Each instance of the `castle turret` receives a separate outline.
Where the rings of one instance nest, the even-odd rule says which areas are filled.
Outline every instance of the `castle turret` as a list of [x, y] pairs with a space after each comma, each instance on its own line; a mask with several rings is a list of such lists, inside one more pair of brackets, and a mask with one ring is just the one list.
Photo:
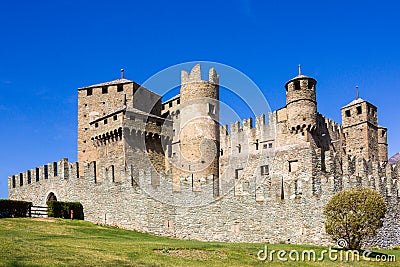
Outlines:
[[[387, 159], [387, 147], [386, 152], [382, 152], [382, 156], [379, 156], [378, 149], [378, 129], [377, 110], [376, 106], [358, 97], [356, 99], [341, 109], [342, 113], [342, 123], [346, 141], [346, 154], [354, 156], [361, 157], [367, 160], [380, 160], [380, 158]], [[382, 150], [386, 144], [386, 132], [384, 132], [385, 137], [380, 137], [379, 140], [382, 144]], [[382, 126], [381, 134], [384, 131]], [[386, 158], [383, 154], [386, 153]]]
[[316, 93], [316, 80], [310, 77], [302, 75], [299, 67], [299, 75], [295, 77], [289, 81], [285, 84], [286, 91], [286, 95], [287, 117], [288, 118], [287, 125], [290, 131], [295, 133], [307, 130], [308, 131], [313, 132], [316, 127], [317, 110]]
[[193, 67], [190, 73], [183, 71], [181, 76], [182, 82], [180, 92], [180, 116], [179, 143], [180, 155], [174, 165], [179, 169], [175, 172], [182, 174], [192, 174], [197, 178], [203, 176], [213, 176], [214, 188], [214, 196], [219, 196], [219, 153], [220, 149], [219, 134], [219, 78], [214, 68], [209, 69], [209, 77], [208, 81], [201, 79], [200, 64]]

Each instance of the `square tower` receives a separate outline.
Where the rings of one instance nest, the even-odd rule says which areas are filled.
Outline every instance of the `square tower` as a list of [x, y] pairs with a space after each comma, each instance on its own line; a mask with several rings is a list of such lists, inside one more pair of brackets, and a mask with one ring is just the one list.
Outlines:
[[341, 109], [342, 115], [342, 124], [346, 142], [345, 151], [347, 155], [355, 156], [369, 160], [369, 159], [374, 161], [379, 159], [378, 148], [378, 131], [377, 108], [372, 104], [360, 98], [356, 99]]

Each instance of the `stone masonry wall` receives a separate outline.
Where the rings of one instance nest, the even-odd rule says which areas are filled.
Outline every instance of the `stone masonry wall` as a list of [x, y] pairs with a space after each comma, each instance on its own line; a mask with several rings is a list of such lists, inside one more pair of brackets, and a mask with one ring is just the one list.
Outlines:
[[[27, 173], [23, 173], [23, 185], [16, 184], [13, 188], [13, 177], [9, 177], [9, 198], [32, 201], [34, 205], [44, 205], [50, 192], [55, 193], [59, 201], [81, 201], [84, 207], [85, 219], [95, 223], [103, 223], [160, 235], [186, 239], [194, 239], [210, 241], [292, 243], [326, 245], [332, 242], [323, 229], [324, 218], [321, 211], [331, 196], [339, 190], [359, 186], [369, 187], [378, 190], [390, 204], [384, 225], [376, 238], [370, 241], [367, 245], [393, 246], [400, 244], [400, 226], [397, 217], [399, 213], [399, 197], [398, 170], [396, 166], [388, 165], [381, 168], [379, 164], [351, 158], [342, 158], [342, 166], [335, 154], [329, 153], [325, 156], [327, 163], [327, 172], [308, 175], [302, 174], [302, 170], [291, 179], [286, 179], [282, 185], [282, 175], [289, 177], [285, 166], [272, 170], [269, 178], [262, 181], [252, 179], [249, 183], [255, 185], [243, 189], [241, 194], [235, 194], [235, 189], [226, 190], [224, 195], [207, 205], [193, 206], [181, 205], [190, 203], [195, 195], [202, 192], [193, 192], [189, 186], [187, 191], [176, 192], [163, 190], [163, 184], [167, 185], [169, 179], [148, 169], [127, 168], [120, 182], [116, 183], [105, 177], [100, 184], [95, 182], [95, 162], [84, 165], [84, 177], [78, 177], [77, 164], [71, 164], [65, 159], [58, 162], [58, 175], [54, 176], [53, 164], [48, 165], [49, 176], [46, 180], [42, 171], [38, 182], [34, 179], [28, 184]], [[305, 146], [297, 150], [311, 163], [318, 165], [318, 150]], [[171, 197], [172, 202], [159, 201], [153, 195], [157, 192], [165, 198]], [[207, 188], [207, 194], [212, 196], [212, 188]], [[254, 194], [255, 188], [260, 188], [258, 195]], [[284, 198], [280, 194], [283, 184]], [[152, 183], [157, 178], [159, 183]]]

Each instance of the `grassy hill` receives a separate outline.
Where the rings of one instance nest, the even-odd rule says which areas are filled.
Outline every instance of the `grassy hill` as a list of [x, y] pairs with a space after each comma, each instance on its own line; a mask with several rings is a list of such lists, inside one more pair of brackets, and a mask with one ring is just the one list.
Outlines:
[[[22, 219], [0, 219], [0, 266], [151, 266], [398, 266], [398, 262], [382, 263], [362, 261], [354, 263], [342, 261], [332, 262], [327, 258], [323, 261], [315, 261], [297, 262], [293, 261], [283, 262], [278, 261], [276, 255], [273, 262], [257, 260], [257, 254], [259, 250], [264, 248], [264, 244], [210, 243], [195, 241], [185, 241], [153, 236], [132, 231], [124, 230], [112, 227], [95, 225], [88, 222], [56, 219], [36, 219], [24, 218]], [[282, 249], [288, 251], [295, 249], [301, 251], [313, 249], [319, 254], [325, 248], [319, 247], [292, 245], [280, 244], [282, 245], [268, 245], [268, 251]], [[397, 260], [400, 261], [400, 250], [390, 250], [383, 253], [395, 255]]]

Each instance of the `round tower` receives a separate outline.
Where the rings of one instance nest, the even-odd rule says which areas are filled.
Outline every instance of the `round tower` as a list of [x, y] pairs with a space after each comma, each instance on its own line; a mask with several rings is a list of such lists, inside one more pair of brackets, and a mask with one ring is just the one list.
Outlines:
[[286, 96], [287, 118], [288, 118], [287, 125], [290, 131], [294, 133], [305, 131], [313, 132], [316, 128], [317, 113], [316, 90], [316, 80], [313, 78], [305, 76], [301, 74], [300, 65], [299, 66], [299, 75], [290, 80], [285, 84], [286, 92]]
[[181, 173], [188, 174], [193, 174], [194, 178], [198, 180], [202, 177], [213, 178], [214, 184], [214, 195], [219, 196], [219, 153], [220, 149], [219, 136], [219, 78], [214, 68], [209, 69], [209, 77], [208, 81], [201, 79], [201, 74], [200, 65], [198, 64], [188, 73], [182, 70], [182, 82], [180, 92], [180, 112], [179, 147], [180, 151], [179, 164], [174, 165], [179, 168]]

